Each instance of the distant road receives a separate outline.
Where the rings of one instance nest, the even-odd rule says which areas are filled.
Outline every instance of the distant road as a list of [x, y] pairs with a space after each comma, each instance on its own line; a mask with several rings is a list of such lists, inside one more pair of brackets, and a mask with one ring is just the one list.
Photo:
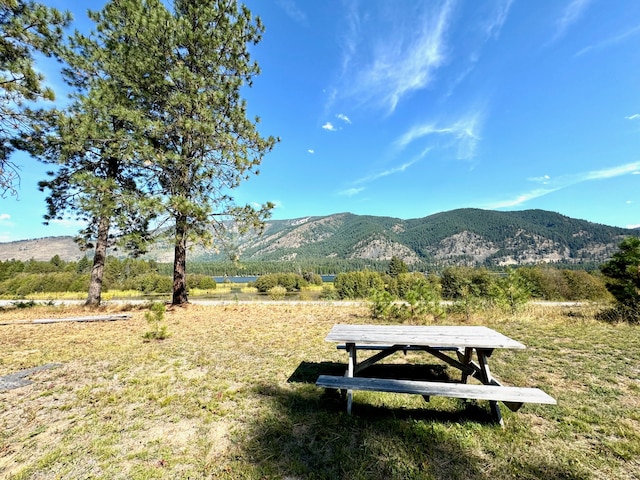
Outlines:
[[[296, 304], [346, 306], [352, 306], [366, 304], [367, 300], [356, 301], [338, 300], [320, 300], [316, 301], [302, 300], [250, 300], [248, 301], [228, 300], [194, 299], [189, 302], [195, 305], [204, 305], [208, 306], [223, 305], [246, 304]], [[565, 301], [533, 301], [529, 303], [534, 305], [554, 307], [555, 306], [565, 306], [565, 307], [586, 305], [591, 302]], [[112, 299], [101, 302], [103, 306], [111, 304], [120, 305], [142, 305], [151, 303], [151, 300], [133, 299]], [[67, 305], [83, 305], [86, 300], [33, 300], [35, 304], [48, 304], [56, 306]], [[0, 307], [9, 307], [21, 303], [27, 303], [32, 301], [30, 300], [0, 300]], [[451, 301], [443, 301], [442, 304], [451, 304]]]

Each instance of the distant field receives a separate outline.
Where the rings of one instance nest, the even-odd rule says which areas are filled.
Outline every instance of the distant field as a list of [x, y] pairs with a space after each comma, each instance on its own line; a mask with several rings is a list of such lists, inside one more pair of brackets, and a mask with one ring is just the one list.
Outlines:
[[[496, 351], [491, 360], [493, 373], [506, 384], [539, 387], [558, 399], [558, 406], [526, 405], [516, 414], [503, 407], [505, 429], [493, 425], [486, 402], [471, 403], [434, 397], [429, 404], [414, 396], [356, 392], [353, 416], [347, 416], [340, 398], [314, 387], [317, 374], [342, 370], [347, 356], [323, 339], [334, 323], [372, 323], [366, 306], [317, 304], [238, 304], [188, 307], [167, 311], [168, 340], [147, 342], [142, 337], [149, 329], [142, 306], [108, 306], [98, 313], [130, 312], [133, 319], [114, 322], [0, 326], [0, 376], [47, 364], [62, 364], [30, 375], [31, 385], [0, 392], [0, 478], [15, 479], [93, 478], [114, 479], [184, 478], [261, 479], [538, 479], [637, 479], [640, 466], [640, 338], [637, 327], [604, 324], [593, 321], [594, 307], [533, 307], [514, 318], [486, 312], [471, 321], [489, 326], [528, 345], [526, 351]], [[0, 308], [0, 323], [95, 314], [80, 307]], [[394, 362], [435, 362], [412, 352], [392, 358]], [[457, 324], [463, 320], [450, 316], [442, 323]]]

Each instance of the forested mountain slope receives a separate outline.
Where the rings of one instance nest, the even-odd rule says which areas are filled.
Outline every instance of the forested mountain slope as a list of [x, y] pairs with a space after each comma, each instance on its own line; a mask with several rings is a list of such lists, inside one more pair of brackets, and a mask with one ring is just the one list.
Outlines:
[[[423, 218], [406, 220], [388, 217], [368, 216], [343, 213], [328, 216], [268, 221], [262, 236], [246, 235], [234, 239], [234, 249], [245, 261], [311, 261], [315, 259], [350, 260], [354, 259], [387, 260], [397, 255], [408, 264], [422, 264], [443, 265], [458, 264], [495, 266], [547, 262], [556, 262], [565, 264], [600, 263], [607, 259], [625, 236], [640, 236], [640, 231], [597, 224], [542, 210], [503, 212], [474, 209], [460, 209], [431, 215]], [[19, 260], [38, 259], [47, 260], [56, 254], [67, 261], [82, 255], [77, 249], [62, 247], [60, 236], [55, 238], [0, 244], [0, 260], [15, 259]], [[226, 260], [229, 254], [196, 246], [189, 256], [191, 262]], [[162, 262], [171, 262], [173, 250], [159, 242], [149, 253], [149, 257]], [[66, 245], [73, 245], [69, 237]]]

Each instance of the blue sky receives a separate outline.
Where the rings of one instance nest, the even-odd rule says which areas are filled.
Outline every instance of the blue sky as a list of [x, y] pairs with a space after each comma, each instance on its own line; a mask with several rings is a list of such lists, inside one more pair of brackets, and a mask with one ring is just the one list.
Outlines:
[[[261, 133], [281, 137], [281, 141], [263, 161], [260, 175], [249, 180], [235, 192], [239, 203], [275, 202], [274, 220], [347, 212], [413, 219], [448, 210], [468, 207], [501, 210], [543, 209], [607, 225], [640, 227], [640, 3], [636, 0], [484, 0], [413, 0], [248, 0], [249, 8], [263, 19], [266, 29], [263, 40], [252, 52], [263, 72], [244, 93], [251, 115], [261, 116]], [[46, 169], [21, 155], [23, 167], [20, 197], [2, 200], [0, 211], [0, 241], [75, 234], [78, 228], [72, 221], [43, 227], [44, 197], [35, 187]], [[100, 9], [103, 1], [52, 0], [44, 3], [73, 11], [78, 29], [87, 28], [85, 8]], [[55, 78], [56, 64], [43, 64], [41, 68], [64, 99], [64, 89]]]

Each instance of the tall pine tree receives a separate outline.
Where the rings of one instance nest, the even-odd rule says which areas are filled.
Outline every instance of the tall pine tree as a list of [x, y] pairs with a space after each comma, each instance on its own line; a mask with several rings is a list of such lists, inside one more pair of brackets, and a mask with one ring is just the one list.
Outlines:
[[[257, 209], [250, 205], [239, 206], [235, 203], [231, 192], [256, 171], [263, 157], [278, 141], [272, 137], [263, 138], [257, 130], [258, 119], [248, 120], [246, 103], [240, 96], [241, 87], [250, 86], [260, 67], [251, 59], [248, 48], [261, 40], [262, 23], [234, 0], [176, 0], [172, 12], [159, 0], [112, 0], [100, 11], [89, 15], [96, 23], [96, 31], [88, 37], [75, 36], [74, 53], [69, 55], [68, 79], [82, 91], [73, 107], [58, 119], [59, 152], [71, 152], [58, 156], [66, 166], [73, 159], [74, 168], [62, 167], [51, 182], [42, 185], [52, 189], [49, 206], [52, 218], [66, 208], [83, 213], [99, 239], [114, 220], [120, 233], [136, 232], [144, 236], [149, 219], [157, 215], [156, 225], [171, 227], [175, 253], [174, 264], [173, 305], [187, 304], [186, 263], [188, 245], [194, 242], [210, 243], [220, 238], [231, 224], [242, 229], [261, 226], [270, 213], [273, 204], [267, 203]], [[68, 185], [75, 186], [70, 191], [84, 193], [75, 204], [67, 201], [71, 197], [63, 192]], [[134, 219], [133, 224], [120, 221]], [[82, 183], [71, 183], [72, 178]]]
[[263, 138], [257, 130], [258, 119], [247, 119], [246, 102], [241, 98], [240, 89], [250, 84], [259, 71], [258, 64], [251, 59], [248, 46], [260, 42], [263, 29], [260, 19], [252, 17], [250, 10], [233, 0], [176, 0], [171, 16], [159, 14], [148, 19], [143, 33], [129, 47], [147, 53], [153, 66], [136, 65], [152, 71], [129, 68], [129, 73], [136, 72], [130, 81], [139, 85], [141, 107], [147, 114], [147, 138], [157, 155], [152, 167], [156, 171], [165, 211], [173, 223], [174, 261], [173, 305], [187, 304], [186, 269], [187, 247], [192, 242], [210, 242], [226, 230], [225, 220], [230, 220], [242, 227], [259, 227], [269, 214], [272, 206], [269, 202], [257, 210], [249, 205], [237, 206], [231, 192], [256, 171], [264, 155], [272, 149], [278, 139], [271, 137]]
[[[141, 130], [139, 104], [131, 87], [119, 75], [122, 65], [122, 47], [135, 32], [124, 28], [106, 35], [100, 32], [90, 37], [76, 33], [63, 53], [68, 66], [63, 71], [66, 82], [75, 89], [70, 106], [63, 112], [55, 112], [47, 117], [49, 129], [36, 145], [42, 148], [37, 153], [38, 158], [58, 167], [49, 173], [51, 179], [40, 182], [40, 189], [48, 192], [46, 222], [72, 215], [85, 225], [77, 239], [84, 248], [95, 248], [86, 305], [95, 306], [101, 303], [102, 283], [108, 248], [119, 241], [136, 254], [144, 252], [149, 238], [149, 223], [157, 214], [158, 200], [149, 194], [147, 174], [144, 164], [150, 162], [144, 139], [135, 137]], [[120, 15], [134, 13], [138, 19], [145, 15], [140, 2], [128, 2], [127, 6], [117, 10]], [[97, 21], [101, 17], [96, 13], [89, 13]]]

